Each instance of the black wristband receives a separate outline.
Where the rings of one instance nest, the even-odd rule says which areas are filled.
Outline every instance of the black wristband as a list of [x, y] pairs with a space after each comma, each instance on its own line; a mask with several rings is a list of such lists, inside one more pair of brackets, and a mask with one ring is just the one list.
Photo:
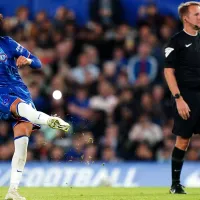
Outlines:
[[178, 93], [177, 92], [174, 96], [175, 99], [179, 99], [181, 96], [182, 95]]

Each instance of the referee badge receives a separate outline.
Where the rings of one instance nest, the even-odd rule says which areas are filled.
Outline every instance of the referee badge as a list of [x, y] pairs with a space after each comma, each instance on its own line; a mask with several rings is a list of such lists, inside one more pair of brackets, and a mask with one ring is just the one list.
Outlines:
[[168, 57], [170, 53], [174, 50], [174, 48], [168, 47], [165, 49], [165, 57]]

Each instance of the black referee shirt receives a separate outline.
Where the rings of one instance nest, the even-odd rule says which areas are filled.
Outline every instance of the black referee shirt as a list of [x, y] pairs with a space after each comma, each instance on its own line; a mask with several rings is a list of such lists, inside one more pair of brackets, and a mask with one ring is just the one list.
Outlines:
[[165, 68], [174, 68], [175, 70], [175, 76], [179, 87], [182, 88], [200, 88], [200, 35], [198, 32], [197, 36], [192, 36], [188, 34], [183, 31], [181, 31], [172, 37], [167, 45], [165, 49]]

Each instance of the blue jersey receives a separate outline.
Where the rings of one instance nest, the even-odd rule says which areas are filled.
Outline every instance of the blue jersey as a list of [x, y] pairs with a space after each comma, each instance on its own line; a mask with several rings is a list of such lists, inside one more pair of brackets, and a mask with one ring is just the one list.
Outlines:
[[18, 43], [11, 38], [6, 36], [7, 37], [0, 37], [0, 119], [4, 119], [5, 120], [9, 119], [12, 115], [10, 112], [10, 107], [14, 101], [18, 98], [19, 98], [26, 102], [34, 107], [33, 103], [32, 102], [31, 96], [26, 85], [23, 82], [18, 72], [18, 68], [16, 65], [16, 60], [19, 56], [23, 56], [32, 60], [30, 67], [36, 69], [41, 67], [41, 63], [39, 59], [33, 55], [26, 49]]
[[18, 43], [11, 38], [12, 37], [0, 37], [0, 87], [3, 86], [16, 85], [21, 86], [25, 86], [18, 72], [18, 68], [16, 65], [16, 60], [19, 56], [23, 56], [27, 58], [31, 58], [32, 60], [30, 67], [35, 68], [40, 68], [41, 66], [39, 59], [31, 54], [30, 52]]
[[17, 94], [23, 98], [23, 93], [26, 97], [28, 94], [29, 98], [30, 96], [29, 92], [26, 86], [23, 82], [18, 72], [18, 68], [16, 65], [16, 59], [20, 56], [24, 56], [24, 57], [32, 59], [32, 63], [31, 63], [30, 67], [35, 68], [39, 68], [41, 67], [41, 63], [38, 58], [33, 55], [26, 49], [18, 43], [11, 38], [12, 37], [0, 37], [0, 87], [3, 87], [12, 90], [13, 92], [17, 92]]

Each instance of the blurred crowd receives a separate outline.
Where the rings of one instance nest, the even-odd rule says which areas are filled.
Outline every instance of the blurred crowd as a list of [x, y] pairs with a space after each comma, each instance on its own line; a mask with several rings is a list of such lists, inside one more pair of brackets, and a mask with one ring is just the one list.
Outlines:
[[[64, 161], [69, 162], [74, 161], [90, 163], [99, 161], [106, 162], [131, 161], [151, 161], [166, 162], [170, 161], [171, 153], [174, 145], [175, 139], [171, 132], [173, 124], [171, 106], [173, 102], [163, 77], [164, 59], [163, 49], [170, 37], [182, 27], [180, 23], [175, 17], [161, 14], [156, 5], [152, 3], [139, 7], [134, 27], [128, 25], [124, 19], [124, 12], [119, 0], [112, 1], [94, 0], [89, 7], [90, 19], [84, 27], [78, 26], [76, 22], [76, 14], [71, 10], [65, 7], [59, 7], [53, 18], [49, 17], [45, 11], [40, 11], [30, 20], [28, 7], [19, 7], [15, 16], [5, 18], [2, 34], [11, 36], [31, 52], [40, 58], [43, 65], [42, 70], [33, 70], [27, 66], [19, 70], [24, 81], [28, 86], [34, 103], [37, 109], [51, 115], [56, 114], [69, 122], [72, 126], [69, 135], [45, 126], [31, 134], [28, 153], [28, 161]], [[13, 152], [13, 134], [10, 123], [1, 121], [0, 126], [0, 160], [11, 160]], [[200, 136], [194, 136], [185, 159], [195, 161], [200, 160]]]

